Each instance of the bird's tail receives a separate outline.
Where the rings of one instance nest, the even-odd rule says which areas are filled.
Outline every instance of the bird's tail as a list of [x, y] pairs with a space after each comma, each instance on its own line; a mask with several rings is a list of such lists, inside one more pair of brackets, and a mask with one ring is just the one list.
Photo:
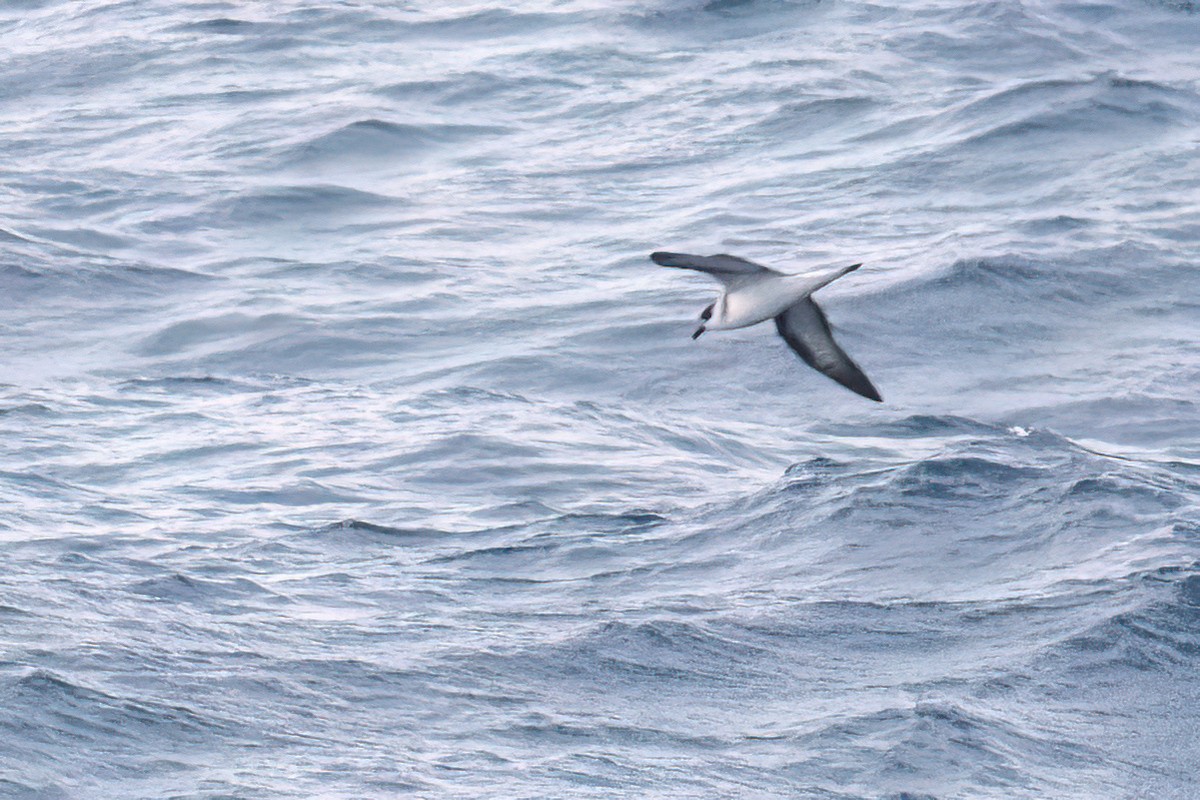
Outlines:
[[837, 269], [826, 275], [817, 278], [811, 291], [815, 291], [856, 270], [863, 265], [861, 262], [847, 267]]

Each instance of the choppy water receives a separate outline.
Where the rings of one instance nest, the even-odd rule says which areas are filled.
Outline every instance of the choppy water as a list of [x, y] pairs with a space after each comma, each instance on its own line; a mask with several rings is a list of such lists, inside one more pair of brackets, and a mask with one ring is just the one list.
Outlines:
[[[0, 553], [0, 794], [6, 797], [1067, 798], [1195, 798], [1200, 762], [1200, 273], [1200, 12], [1186, 2], [881, 3], [694, 0], [357, 3], [33, 2], [0, 7]], [[839, 335], [888, 400], [876, 407], [805, 368], [768, 326], [688, 339], [713, 285], [646, 260], [651, 249], [731, 252], [792, 269], [866, 261], [867, 267], [821, 293]]]

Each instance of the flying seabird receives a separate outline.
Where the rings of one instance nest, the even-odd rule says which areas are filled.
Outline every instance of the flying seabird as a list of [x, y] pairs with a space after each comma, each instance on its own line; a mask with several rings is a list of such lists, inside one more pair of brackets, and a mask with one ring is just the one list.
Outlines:
[[830, 272], [794, 275], [786, 274], [735, 256], [724, 254], [706, 256], [655, 251], [649, 258], [661, 266], [689, 269], [706, 273], [722, 283], [725, 289], [720, 297], [700, 313], [701, 324], [691, 336], [694, 340], [707, 330], [728, 330], [751, 326], [773, 318], [779, 335], [810, 366], [863, 397], [882, 402], [880, 394], [858, 365], [836, 343], [825, 315], [811, 297], [812, 293], [839, 278], [859, 268], [861, 264], [836, 269]]

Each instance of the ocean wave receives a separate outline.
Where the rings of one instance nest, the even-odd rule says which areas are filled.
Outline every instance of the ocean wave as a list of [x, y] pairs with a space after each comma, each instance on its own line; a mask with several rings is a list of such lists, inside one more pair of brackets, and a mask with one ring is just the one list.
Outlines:
[[223, 581], [204, 579], [176, 573], [167, 576], [142, 580], [130, 587], [129, 591], [166, 602], [196, 602], [208, 607], [215, 603], [226, 603], [248, 599], [260, 601], [266, 598], [276, 599], [280, 596], [254, 581], [245, 578]]
[[207, 33], [228, 35], [245, 34], [250, 33], [256, 29], [256, 25], [253, 21], [228, 17], [215, 17], [210, 19], [177, 25], [169, 29], [169, 31]]
[[181, 705], [168, 705], [110, 693], [89, 687], [50, 670], [34, 669], [15, 679], [5, 680], [9, 703], [18, 700], [30, 716], [22, 723], [4, 724], [17, 739], [10, 739], [10, 746], [27, 747], [32, 740], [46, 743], [84, 740], [111, 746], [113, 739], [134, 739], [166, 732], [193, 743], [212, 741], [213, 736], [238, 726], [233, 720], [200, 713]]
[[435, 18], [418, 21], [406, 27], [410, 35], [446, 40], [467, 40], [477, 38], [497, 38], [530, 35], [533, 31], [546, 35], [587, 18], [573, 12], [525, 12], [507, 9], [470, 9], [463, 13], [440, 14]]
[[[421, 80], [403, 81], [379, 87], [375, 91], [383, 96], [400, 101], [434, 100], [438, 103], [451, 106], [464, 106], [473, 105], [490, 106], [497, 96], [510, 97], [511, 101], [553, 107], [553, 102], [587, 89], [586, 84], [566, 76], [552, 75], [531, 75], [513, 76], [476, 71], [463, 73], [442, 80]], [[465, 131], [467, 135], [504, 133], [504, 129], [485, 128]]]
[[[230, 223], [243, 224], [260, 224], [304, 222], [319, 225], [323, 217], [336, 219], [340, 215], [388, 214], [402, 200], [398, 198], [362, 190], [325, 184], [270, 187], [246, 191], [229, 201], [213, 206], [212, 215]], [[331, 220], [328, 224], [333, 227], [339, 224]]]
[[325, 135], [310, 140], [294, 148], [292, 153], [285, 159], [286, 163], [311, 166], [321, 164], [371, 161], [388, 162], [394, 164], [413, 157], [419, 153], [450, 145], [460, 146], [467, 141], [482, 137], [494, 138], [505, 133], [503, 127], [457, 124], [411, 124], [391, 122], [377, 119], [368, 119], [353, 122]]
[[1078, 157], [1083, 142], [1094, 137], [1098, 148], [1108, 150], [1115, 128], [1128, 135], [1138, 131], [1162, 135], [1173, 127], [1194, 124], [1200, 111], [1200, 97], [1195, 92], [1171, 88], [1155, 82], [1133, 80], [1114, 75], [1105, 75], [1086, 82], [1048, 81], [1034, 82], [971, 102], [967, 107], [950, 113], [946, 121], [966, 128], [966, 133], [958, 134], [956, 146], [971, 149], [996, 146], [1008, 140], [1035, 143], [1042, 148], [1041, 157], [1054, 156], [1054, 144], [1070, 142], [1071, 157]]

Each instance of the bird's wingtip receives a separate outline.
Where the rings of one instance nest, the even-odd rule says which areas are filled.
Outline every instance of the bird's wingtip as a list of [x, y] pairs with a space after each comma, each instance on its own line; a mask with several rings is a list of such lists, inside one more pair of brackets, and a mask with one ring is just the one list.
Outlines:
[[855, 391], [862, 396], [879, 403], [883, 403], [883, 398], [877, 389], [868, 381], [865, 386], [855, 387]]

